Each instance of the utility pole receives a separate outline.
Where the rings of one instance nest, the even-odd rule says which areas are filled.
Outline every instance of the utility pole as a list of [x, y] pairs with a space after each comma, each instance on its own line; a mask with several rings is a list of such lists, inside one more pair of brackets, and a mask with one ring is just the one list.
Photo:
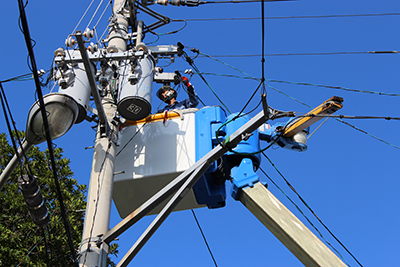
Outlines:
[[109, 128], [107, 136], [103, 136], [102, 129], [99, 125], [97, 130], [89, 188], [88, 193], [87, 205], [84, 223], [84, 228], [80, 250], [79, 262], [79, 266], [105, 266], [108, 253], [108, 245], [101, 242], [101, 238], [109, 229], [109, 224], [111, 208], [111, 202], [114, 171], [114, 162], [116, 151], [116, 147], [118, 135], [117, 134], [118, 127], [111, 122], [117, 107], [109, 101], [108, 97], [105, 97], [102, 104], [104, 105], [107, 117], [107, 121]]
[[[104, 109], [106, 120], [104, 125], [99, 124], [97, 130], [89, 188], [88, 193], [87, 205], [84, 223], [84, 229], [80, 249], [79, 262], [79, 266], [106, 266], [108, 253], [108, 245], [101, 241], [104, 234], [108, 232], [109, 228], [114, 171], [114, 167], [118, 137], [118, 124], [113, 120], [118, 107], [113, 103], [112, 90], [107, 90], [106, 96], [102, 98], [101, 104]], [[126, 1], [120, 0], [116, 0], [113, 7], [114, 20], [110, 30], [110, 39], [108, 53], [124, 52], [127, 49], [126, 38], [128, 31], [128, 20], [123, 14], [123, 9]]]

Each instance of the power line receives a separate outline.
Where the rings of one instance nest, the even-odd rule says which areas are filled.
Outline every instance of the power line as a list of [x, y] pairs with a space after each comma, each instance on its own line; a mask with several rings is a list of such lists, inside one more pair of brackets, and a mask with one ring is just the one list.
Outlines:
[[336, 86], [325, 85], [317, 84], [302, 82], [294, 82], [278, 80], [270, 79], [266, 81], [278, 83], [294, 84], [295, 85], [300, 85], [311, 86], [320, 87], [332, 89], [339, 89], [341, 90], [354, 92], [365, 93], [380, 95], [391, 96], [396, 96], [396, 97], [400, 96], [400, 94], [388, 93], [372, 91], [363, 90], [347, 88], [346, 87]]
[[[327, 240], [326, 239], [318, 229], [304, 213], [298, 205], [285, 193], [283, 189], [279, 187], [267, 173], [260, 167], [259, 169], [274, 185], [292, 204], [300, 213], [306, 220], [315, 230], [325, 242], [327, 244], [334, 250], [335, 250], [343, 261], [345, 261], [341, 254], [335, 249], [331, 243]], [[290, 188], [291, 187], [290, 183], [287, 182], [287, 184]]]
[[[362, 266], [360, 262], [357, 259], [347, 248], [331, 231], [322, 221], [300, 195], [289, 182], [276, 166], [265, 153], [262, 153], [264, 156], [270, 163], [273, 167], [286, 183], [291, 190], [297, 195], [300, 200], [314, 216], [320, 223], [329, 233], [345, 250], [360, 266]], [[328, 243], [339, 255], [343, 260], [344, 260], [340, 253], [331, 245]], [[314, 227], [324, 240], [326, 240], [325, 239], [319, 231]], [[265, 173], [264, 170], [263, 173]]]
[[[85, 29], [88, 28], [89, 28], [90, 25], [96, 15], [102, 4], [104, 0], [101, 0], [96, 9], [94, 13], [88, 23]], [[95, 24], [97, 25], [97, 24], [99, 21]], [[108, 7], [107, 5], [106, 8]], [[103, 13], [104, 15], [104, 12]], [[100, 18], [101, 20], [101, 17]]]
[[[13, 126], [15, 135], [21, 149], [22, 154], [23, 158], [27, 159], [25, 152], [22, 148], [22, 143], [17, 130], [15, 124], [9, 105], [3, 88], [2, 83], [0, 83], [0, 98], [4, 115], [6, 121], [7, 129], [8, 129], [13, 148], [14, 148], [15, 154], [18, 160], [18, 162], [21, 168], [21, 178], [22, 176], [22, 170], [24, 167], [27, 172], [27, 173], [31, 173], [28, 164], [28, 168], [24, 165], [22, 160], [18, 152], [18, 150], [12, 131], [10, 123], [11, 119], [11, 123]], [[7, 107], [7, 112], [6, 110]], [[27, 160], [25, 161], [28, 162]], [[10, 120], [9, 119], [10, 116]]]
[[[367, 132], [353, 125], [338, 118], [336, 118], [334, 119], [346, 125], [351, 127], [356, 130], [368, 135], [373, 138], [377, 140], [393, 147], [400, 150], [400, 147], [390, 143]], [[276, 91], [288, 97], [301, 104], [310, 108], [312, 108], [311, 106], [289, 95], [267, 84], [267, 86]]]
[[361, 129], [353, 125], [338, 118], [334, 118], [338, 121], [346, 125], [351, 127], [352, 128], [365, 134], [377, 140], [393, 147], [400, 150], [400, 147], [390, 143], [369, 133], [368, 132]]
[[339, 115], [321, 114], [311, 114], [309, 115], [302, 115], [299, 117], [321, 117], [328, 118], [355, 119], [377, 119], [394, 120], [400, 120], [400, 117], [381, 116], [363, 116], [345, 115]]
[[[377, 137], [357, 127], [338, 118], [335, 118], [336, 120], [349, 126], [356, 130], [366, 134], [373, 138], [377, 140], [393, 147], [397, 149], [400, 149], [400, 147], [397, 146]], [[221, 63], [242, 73], [248, 77], [249, 79], [260, 80], [259, 78], [256, 78], [251, 75], [246, 73], [235, 67], [213, 57], [209, 55], [204, 54], [200, 52], [198, 52], [199, 54], [214, 60]], [[268, 84], [266, 84], [267, 86], [276, 91], [288, 97], [301, 104], [310, 108], [312, 108], [311, 106], [285, 93], [275, 88]], [[365, 91], [350, 89], [342, 87], [327, 86], [311, 84], [309, 83], [301, 83], [304, 85], [311, 85], [315, 86], [326, 87], [334, 89], [343, 89], [360, 92], [364, 92], [373, 93], [370, 91]], [[386, 93], [372, 92], [381, 95], [386, 95], [397, 96], [397, 94], [388, 94]], [[276, 81], [278, 80], [273, 80]], [[284, 81], [279, 81], [282, 82]]]
[[[400, 149], [400, 147], [390, 143], [367, 132], [353, 125], [338, 118], [335, 118], [336, 120], [349, 126], [356, 130], [366, 134], [373, 138], [377, 140], [393, 147], [397, 149]], [[342, 87], [329, 86], [310, 84], [312, 83], [302, 83], [302, 85], [311, 85], [315, 86], [326, 87], [334, 89], [341, 89], [351, 91], [363, 92], [367, 93], [372, 93], [382, 95], [399, 96], [396, 94], [391, 94], [375, 92], [350, 89]], [[261, 80], [258, 78], [256, 78], [251, 75], [244, 72], [228, 64], [209, 55], [204, 54], [199, 52], [199, 54], [214, 60], [221, 63], [242, 73], [248, 77], [250, 79]], [[311, 106], [285, 93], [275, 88], [268, 84], [266, 84], [267, 86], [276, 91], [288, 97], [301, 104], [310, 108], [312, 108]], [[276, 82], [279, 80], [272, 80]], [[282, 82], [284, 81], [280, 81], [278, 82]], [[289, 83], [291, 82], [286, 82]], [[301, 83], [296, 83], [299, 84]]]
[[218, 266], [215, 259], [213, 254], [209, 245], [202, 229], [200, 225], [196, 215], [193, 209], [191, 209], [191, 211], [193, 215], [197, 225], [200, 231], [204, 241], [210, 254], [210, 256], [211, 256], [215, 266], [218, 267]]
[[[396, 54], [400, 53], [400, 51], [394, 50], [390, 50], [386, 51], [349, 51], [327, 52], [313, 52], [291, 53], [273, 53], [265, 54], [264, 56], [270, 57], [273, 56], [314, 56], [335, 55], [349, 55], [370, 54]], [[258, 57], [263, 56], [260, 54], [250, 54], [234, 55], [230, 54], [232, 55], [208, 55], [210, 56], [202, 55], [198, 56], [201, 57], [212, 57], [216, 58], [227, 57], [233, 58], [254, 57]]]
[[[194, 58], [190, 58], [185, 51], [184, 52], [182, 48], [182, 51], [185, 58], [185, 59], [188, 63], [196, 72], [205, 83], [207, 85], [218, 100], [226, 109], [229, 113], [232, 113], [229, 109], [219, 97], [215, 91], [214, 90], [201, 73], [200, 71], [195, 64], [193, 59], [197, 57], [200, 54], [199, 50], [192, 48], [191, 50], [197, 54]], [[184, 47], [182, 44], [180, 45], [183, 47]]]
[[0, 81], [0, 83], [4, 83], [12, 81], [23, 81], [32, 80], [33, 78], [31, 73], [26, 74], [20, 75], [15, 77]]
[[79, 26], [82, 21], [86, 15], [91, 6], [94, 2], [94, 0], [92, 0], [90, 4], [88, 6], [84, 13], [75, 27], [72, 32], [71, 35], [75, 33], [76, 30]]
[[[366, 14], [349, 14], [317, 15], [311, 15], [289, 16], [282, 16], [264, 17], [264, 20], [287, 19], [308, 19], [329, 18], [334, 18], [355, 17], [365, 17], [386, 16], [399, 16], [400, 14], [400, 13], [396, 12], [392, 12], [394, 13], [388, 13]], [[207, 18], [187, 19], [184, 20], [188, 21], [210, 21], [243, 20], [258, 20], [263, 19], [260, 17], [246, 17], [242, 18]]]
[[244, 0], [246, 1], [238, 0], [219, 0], [215, 1], [199, 1], [202, 2], [205, 4], [212, 4], [217, 3], [215, 4], [228, 3], [248, 3], [261, 2], [263, 3], [264, 1], [268, 2], [285, 1], [292, 1], [290, 0]]
[[[362, 90], [358, 89], [354, 89], [338, 86], [324, 85], [311, 83], [303, 82], [296, 82], [286, 81], [271, 79], [266, 79], [267, 82], [282, 83], [297, 85], [312, 86], [325, 88], [342, 90], [346, 91], [362, 93], [374, 94], [377, 95], [390, 96], [399, 97], [400, 95], [400, 94], [390, 93], [381, 92], [375, 91]], [[260, 81], [260, 78], [246, 76], [242, 76], [227, 74], [209, 73], [205, 72], [201, 72], [201, 74], [206, 75], [210, 75], [228, 77], [233, 78], [248, 79]]]
[[31, 64], [32, 70], [34, 77], [36, 88], [44, 125], [46, 137], [52, 168], [58, 199], [60, 204], [61, 212], [64, 223], [67, 236], [68, 242], [75, 265], [78, 266], [76, 262], [76, 252], [74, 248], [69, 222], [67, 216], [66, 218], [66, 213], [60, 186], [58, 180], [57, 170], [56, 168], [54, 155], [49, 127], [45, 109], [44, 104], [42, 92], [40, 87], [40, 83], [36, 65], [36, 62], [34, 54], [27, 20], [25, 12], [25, 7], [22, 0], [18, 0], [20, 14], [20, 18], [22, 27], [22, 32], [24, 36]]

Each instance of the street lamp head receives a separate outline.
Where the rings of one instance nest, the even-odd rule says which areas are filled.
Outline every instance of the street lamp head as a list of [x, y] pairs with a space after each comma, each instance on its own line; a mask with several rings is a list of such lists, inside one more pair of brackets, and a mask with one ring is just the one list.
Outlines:
[[[78, 105], [74, 99], [68, 95], [57, 93], [51, 93], [43, 97], [43, 99], [46, 111], [50, 134], [52, 139], [55, 139], [65, 134], [76, 121], [79, 111]], [[26, 128], [26, 141], [32, 144], [39, 144], [45, 141], [46, 137], [43, 119], [38, 101], [36, 101], [31, 108], [29, 112]]]

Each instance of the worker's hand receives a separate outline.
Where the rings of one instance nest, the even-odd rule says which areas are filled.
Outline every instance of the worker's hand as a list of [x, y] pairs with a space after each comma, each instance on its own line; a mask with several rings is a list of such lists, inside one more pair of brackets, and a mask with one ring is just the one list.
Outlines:
[[184, 76], [183, 75], [181, 79], [182, 81], [186, 86], [186, 87], [190, 87], [191, 85], [189, 82], [188, 78]]

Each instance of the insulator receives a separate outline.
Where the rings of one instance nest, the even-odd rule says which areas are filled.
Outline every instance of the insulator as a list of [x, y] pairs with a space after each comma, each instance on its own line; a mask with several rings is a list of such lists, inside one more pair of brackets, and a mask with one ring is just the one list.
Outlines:
[[70, 36], [66, 39], [65, 44], [66, 46], [72, 48], [73, 48], [74, 44], [75, 46], [76, 41]]
[[54, 56], [56, 56], [65, 57], [65, 52], [63, 47], [58, 48], [56, 51], [55, 49]]
[[156, 2], [157, 4], [167, 6], [168, 4], [168, 0], [156, 0]]
[[34, 223], [38, 226], [44, 228], [50, 223], [50, 219], [47, 207], [45, 205], [43, 197], [36, 178], [30, 175], [23, 175], [18, 178], [18, 184], [28, 208], [31, 217]]
[[89, 50], [92, 54], [98, 51], [98, 47], [96, 43], [95, 45], [92, 41], [88, 47], [88, 52]]
[[88, 40], [89, 40], [94, 37], [94, 31], [89, 29], [88, 27], [83, 34], [87, 39]]

